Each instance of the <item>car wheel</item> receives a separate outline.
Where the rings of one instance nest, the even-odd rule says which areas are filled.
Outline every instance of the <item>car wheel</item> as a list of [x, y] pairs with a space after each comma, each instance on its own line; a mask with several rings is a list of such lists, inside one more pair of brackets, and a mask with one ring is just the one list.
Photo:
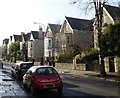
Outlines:
[[31, 92], [31, 93], [34, 97], [36, 95], [36, 91], [34, 87], [32, 85], [30, 86]]
[[60, 88], [57, 88], [58, 93], [60, 93], [61, 94], [63, 90], [63, 87], [58, 87]]
[[20, 80], [20, 78], [18, 74], [16, 77], [17, 80]]

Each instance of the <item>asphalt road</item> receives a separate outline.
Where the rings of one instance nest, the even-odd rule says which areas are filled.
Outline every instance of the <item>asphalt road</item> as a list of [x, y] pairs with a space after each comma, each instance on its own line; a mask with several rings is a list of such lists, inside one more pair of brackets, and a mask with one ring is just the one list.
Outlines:
[[[111, 96], [117, 97], [119, 93], [120, 93], [118, 89], [118, 85], [117, 83], [103, 80], [95, 79], [87, 77], [82, 77], [71, 74], [64, 73], [60, 73], [61, 78], [63, 79], [64, 85], [63, 93], [62, 94], [58, 94], [56, 90], [44, 91], [39, 92], [37, 96], [39, 96], [40, 98], [40, 96], [59, 97], [59, 98], [66, 97], [66, 96], [69, 97], [73, 96], [74, 97], [78, 97], [82, 98], [87, 96], [87, 97], [91, 96], [96, 98], [96, 96], [99, 97], [103, 97], [101, 98]], [[11, 75], [10, 66], [6, 65], [4, 65], [4, 70], [2, 72], [6, 75], [12, 79], [12, 81], [8, 79], [7, 81], [8, 83], [6, 84], [12, 83], [13, 88], [17, 87], [15, 88], [17, 89], [13, 89], [8, 93], [13, 93], [14, 94], [10, 94], [11, 96], [15, 96], [17, 95], [15, 94], [19, 94], [17, 96], [22, 96], [22, 97], [25, 96], [23, 97], [31, 96], [29, 89], [28, 90], [24, 90], [23, 86], [22, 85], [22, 81], [18, 81], [14, 78], [11, 78]], [[4, 91], [4, 89], [8, 89], [7, 85], [6, 87], [5, 87], [0, 91]], [[9, 96], [10, 95], [6, 92], [3, 93], [7, 93], [2, 95], [4, 96], [8, 95]], [[4, 79], [3, 84], [5, 83], [5, 77]], [[16, 90], [17, 93], [15, 93]], [[10, 86], [9, 87], [10, 89]]]
[[87, 96], [85, 95], [96, 96], [118, 96], [118, 90], [119, 92], [118, 85], [118, 84], [114, 82], [111, 82], [103, 80], [95, 79], [87, 77], [80, 77], [72, 75], [68, 75], [64, 74], [62, 75], [64, 83], [66, 84], [70, 84], [67, 88], [73, 91], [77, 91], [77, 95], [81, 96], [81, 95], [85, 96], [83, 95]]

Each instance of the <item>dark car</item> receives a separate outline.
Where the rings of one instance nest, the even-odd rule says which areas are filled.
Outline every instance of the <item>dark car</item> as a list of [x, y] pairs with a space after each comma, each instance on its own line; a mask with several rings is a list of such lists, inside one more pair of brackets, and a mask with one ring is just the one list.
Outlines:
[[57, 71], [52, 67], [48, 66], [34, 66], [30, 68], [23, 77], [23, 84], [24, 88], [30, 88], [32, 95], [35, 95], [37, 91], [39, 91], [45, 89], [57, 89], [58, 93], [62, 93], [63, 88], [63, 84], [62, 80], [59, 75]]
[[31, 62], [20, 62], [18, 63], [14, 64], [16, 65], [12, 65], [12, 69], [11, 70], [12, 76], [17, 78], [18, 79], [22, 79], [24, 74], [26, 73], [29, 68], [33, 66], [33, 63]]

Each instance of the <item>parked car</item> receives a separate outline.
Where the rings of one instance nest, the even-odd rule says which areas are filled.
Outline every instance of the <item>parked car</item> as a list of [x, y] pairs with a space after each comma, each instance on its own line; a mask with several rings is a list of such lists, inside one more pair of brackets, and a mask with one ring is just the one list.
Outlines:
[[30, 88], [32, 95], [35, 95], [38, 90], [49, 89], [57, 89], [58, 93], [62, 93], [63, 88], [63, 84], [62, 80], [59, 75], [57, 71], [52, 67], [48, 66], [32, 66], [25, 74], [23, 77], [23, 86], [26, 88]]
[[17, 78], [18, 79], [22, 79], [24, 74], [26, 73], [29, 68], [33, 66], [33, 63], [31, 62], [20, 62], [18, 63], [14, 64], [16, 65], [12, 65], [12, 69], [11, 70], [12, 76]]

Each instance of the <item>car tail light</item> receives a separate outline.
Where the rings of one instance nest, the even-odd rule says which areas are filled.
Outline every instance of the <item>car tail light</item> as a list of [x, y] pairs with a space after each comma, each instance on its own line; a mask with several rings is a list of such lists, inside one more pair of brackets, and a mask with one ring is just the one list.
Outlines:
[[27, 77], [26, 73], [23, 77], [23, 79], [26, 79]]

